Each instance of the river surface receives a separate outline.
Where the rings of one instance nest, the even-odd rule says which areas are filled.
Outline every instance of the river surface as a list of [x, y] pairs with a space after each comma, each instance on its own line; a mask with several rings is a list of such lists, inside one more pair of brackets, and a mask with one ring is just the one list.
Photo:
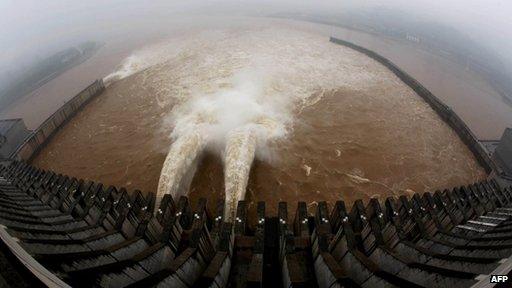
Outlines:
[[446, 58], [429, 52], [414, 43], [403, 40], [399, 41], [394, 39], [359, 32], [339, 27], [331, 28], [331, 34], [335, 37], [349, 41], [374, 51], [390, 60], [420, 82], [443, 102], [452, 108], [464, 121], [480, 140], [499, 140], [505, 128], [512, 126], [512, 105], [510, 100], [505, 99], [483, 77], [468, 68]]
[[[238, 20], [236, 27], [208, 25], [179, 31], [168, 37], [143, 46], [133, 53], [117, 52], [119, 61], [129, 55], [108, 79], [108, 89], [80, 112], [59, 132], [34, 161], [34, 165], [70, 175], [148, 192], [157, 192], [162, 165], [173, 143], [186, 137], [190, 131], [200, 131], [205, 139], [185, 191], [195, 203], [199, 197], [207, 197], [212, 202], [225, 198], [225, 183], [231, 179], [243, 177], [238, 171], [225, 171], [225, 163], [231, 161], [225, 149], [232, 131], [256, 125], [263, 128], [254, 134], [255, 144], [254, 160], [241, 162], [233, 167], [248, 166], [246, 199], [253, 214], [257, 201], [266, 201], [268, 214], [275, 213], [278, 201], [288, 201], [292, 212], [298, 201], [305, 201], [310, 208], [323, 199], [331, 203], [341, 198], [350, 204], [356, 199], [383, 198], [388, 196], [427, 191], [467, 184], [485, 178], [485, 173], [468, 149], [456, 135], [419, 96], [382, 65], [360, 53], [328, 41], [333, 28], [320, 25], [281, 20], [252, 20]], [[437, 66], [445, 87], [454, 78], [471, 83], [464, 86], [466, 90], [485, 92], [491, 88], [465, 72], [460, 75], [452, 66], [432, 61], [429, 68], [417, 69], [428, 74]], [[462, 95], [455, 93], [451, 102], [446, 99], [447, 94], [438, 95], [458, 112], [480, 136], [492, 138], [500, 134], [490, 127], [505, 118], [486, 121], [479, 127], [464, 111], [473, 104], [463, 104]], [[426, 86], [434, 92], [456, 91], [457, 81], [452, 90]], [[428, 54], [409, 47], [411, 53], [423, 53], [420, 60], [425, 62]], [[485, 108], [479, 107], [472, 115], [477, 115]], [[403, 68], [423, 82], [415, 73]], [[351, 33], [348, 40], [355, 40]]]

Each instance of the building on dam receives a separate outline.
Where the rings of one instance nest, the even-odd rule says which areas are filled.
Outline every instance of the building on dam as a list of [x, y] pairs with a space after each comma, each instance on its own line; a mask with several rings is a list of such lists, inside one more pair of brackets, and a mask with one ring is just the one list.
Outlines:
[[3, 159], [9, 158], [13, 155], [21, 144], [29, 137], [31, 131], [27, 129], [23, 120], [21, 119], [6, 119], [4, 120], [0, 120], [0, 159], [5, 158]]
[[504, 132], [502, 137], [493, 154], [495, 161], [501, 166], [504, 171], [506, 175], [512, 176], [512, 128], [507, 128]]

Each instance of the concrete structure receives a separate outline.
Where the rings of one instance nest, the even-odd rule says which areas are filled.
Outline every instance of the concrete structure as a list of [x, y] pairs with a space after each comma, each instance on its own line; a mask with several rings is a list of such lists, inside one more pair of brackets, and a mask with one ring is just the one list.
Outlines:
[[379, 62], [386, 67], [392, 72], [427, 102], [436, 113], [449, 125], [450, 125], [475, 156], [480, 165], [485, 169], [489, 175], [492, 171], [498, 175], [504, 174], [500, 167], [490, 157], [488, 152], [484, 146], [456, 113], [448, 106], [441, 101], [419, 82], [388, 59], [377, 53], [355, 44], [344, 40], [331, 37], [330, 41], [334, 43], [348, 47], [362, 53]]
[[494, 153], [500, 142], [499, 138], [495, 140], [479, 140], [479, 141], [485, 148], [488, 152], [488, 155], [492, 156]]
[[105, 88], [104, 84], [102, 80], [97, 80], [87, 87], [67, 102], [53, 114], [42, 124], [27, 137], [23, 140], [25, 140], [21, 145], [17, 145], [14, 153], [10, 155], [10, 158], [18, 160], [30, 161], [48, 142], [49, 139], [57, 132], [59, 128], [66, 124], [69, 119], [73, 117], [76, 113], [92, 99], [103, 92]]
[[27, 138], [31, 133], [31, 131], [27, 129], [23, 120], [21, 119], [5, 119], [0, 121], [0, 158], [9, 158]]
[[512, 177], [512, 128], [507, 128], [504, 132], [500, 141], [494, 153], [493, 158], [497, 163], [503, 170], [505, 175]]
[[248, 203], [239, 200], [234, 223], [226, 222], [223, 201], [212, 205], [204, 198], [193, 204], [186, 196], [175, 199], [168, 193], [157, 207], [155, 194], [144, 195], [139, 191], [128, 191], [39, 169], [21, 162], [14, 162], [0, 170], [0, 262], [0, 283], [17, 283], [21, 287], [147, 287], [285, 288], [300, 287], [322, 288], [345, 287], [494, 287], [496, 283], [490, 283], [492, 275], [509, 275], [512, 268], [511, 248], [512, 191], [493, 180], [487, 180], [454, 189], [381, 200], [374, 198], [366, 204], [358, 199], [349, 210], [341, 199], [330, 208], [325, 201], [319, 202], [313, 215], [308, 213], [306, 202], [299, 202], [295, 211], [288, 210], [287, 202], [279, 202], [277, 215], [267, 215], [265, 202], [258, 202], [255, 225], [249, 225]]

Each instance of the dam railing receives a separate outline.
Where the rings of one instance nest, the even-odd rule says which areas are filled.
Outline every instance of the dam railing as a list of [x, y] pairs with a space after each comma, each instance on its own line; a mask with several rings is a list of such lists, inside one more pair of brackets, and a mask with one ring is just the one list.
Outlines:
[[487, 173], [495, 172], [499, 175], [503, 175], [503, 171], [492, 159], [483, 145], [478, 140], [474, 134], [464, 122], [450, 107], [445, 104], [419, 82], [388, 59], [377, 53], [368, 49], [348, 41], [332, 37], [329, 38], [331, 42], [348, 47], [366, 55], [382, 64], [390, 70], [400, 79], [428, 103], [432, 108], [457, 134], [474, 155], [481, 166], [485, 169]]
[[27, 138], [10, 157], [11, 159], [29, 161], [33, 159], [37, 154], [48, 142], [55, 133], [64, 125], [82, 108], [97, 95], [104, 91], [105, 87], [102, 80], [96, 80], [96, 81], [84, 89], [71, 99], [55, 112], [35, 130]]
[[[0, 242], [16, 257], [11, 260], [32, 273], [34, 279], [51, 287], [272, 287], [280, 288], [301, 287], [321, 288], [342, 287], [492, 287], [491, 274], [507, 275], [512, 268], [512, 191], [491, 179], [453, 189], [398, 198], [390, 197], [383, 201], [372, 199], [367, 203], [357, 200], [350, 209], [341, 200], [334, 203], [319, 202], [313, 215], [309, 214], [305, 202], [299, 202], [297, 211], [289, 211], [286, 202], [280, 202], [277, 216], [266, 215], [264, 202], [257, 203], [256, 221], [250, 221], [247, 202], [239, 201], [234, 223], [225, 222], [223, 201], [212, 207], [204, 198], [193, 206], [187, 197], [175, 199], [166, 194], [159, 207], [155, 207], [155, 194], [144, 195], [138, 191], [128, 192], [123, 188], [111, 187], [46, 171], [17, 161], [6, 167], [0, 167]], [[0, 276], [9, 279], [8, 269], [1, 269]]]

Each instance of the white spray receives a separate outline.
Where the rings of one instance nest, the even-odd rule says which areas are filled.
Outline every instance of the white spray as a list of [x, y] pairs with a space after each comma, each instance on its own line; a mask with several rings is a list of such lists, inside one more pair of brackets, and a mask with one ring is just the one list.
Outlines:
[[255, 157], [260, 157], [266, 153], [269, 141], [284, 137], [291, 126], [294, 111], [300, 111], [304, 106], [313, 105], [322, 97], [324, 91], [348, 85], [361, 87], [375, 76], [366, 71], [364, 61], [354, 62], [353, 57], [345, 57], [348, 52], [336, 45], [329, 43], [325, 37], [288, 28], [260, 27], [242, 31], [212, 30], [193, 35], [192, 39], [182, 39], [148, 48], [126, 60], [120, 70], [108, 76], [105, 80], [112, 81], [143, 70], [145, 83], [164, 106], [173, 109], [162, 125], [164, 131], [174, 126], [171, 136], [174, 141], [169, 151], [161, 173], [157, 195], [159, 199], [169, 192], [175, 199], [187, 192], [191, 173], [195, 172], [195, 166], [203, 150], [207, 148], [223, 154], [225, 169], [225, 220], [232, 221], [236, 210], [237, 201], [244, 199], [251, 167]]
[[248, 180], [256, 149], [256, 136], [250, 127], [244, 127], [244, 128], [231, 132], [228, 137], [225, 152], [225, 213], [224, 217], [226, 221], [233, 221], [236, 213], [237, 205], [238, 201], [243, 200], [245, 197]]
[[284, 124], [289, 120], [282, 116], [288, 114], [278, 110], [280, 106], [270, 101], [261, 91], [262, 83], [256, 83], [246, 80], [257, 76], [253, 70], [252, 72], [241, 72], [231, 79], [232, 86], [212, 94], [199, 95], [180, 105], [174, 112], [169, 120], [176, 125], [171, 136], [176, 140], [172, 145], [161, 173], [157, 195], [159, 200], [165, 194], [171, 194], [175, 199], [185, 194], [189, 183], [183, 181], [186, 174], [193, 168], [202, 150], [207, 146], [219, 148], [223, 152], [225, 168], [225, 221], [232, 221], [239, 201], [244, 199], [251, 167], [258, 147], [263, 150], [269, 140], [281, 137], [286, 133]]
[[196, 131], [190, 131], [189, 133], [180, 137], [173, 143], [164, 163], [159, 181], [155, 205], [155, 207], [159, 207], [162, 199], [165, 194], [170, 194], [176, 201], [181, 196], [186, 194], [192, 177], [186, 177], [191, 170], [195, 170], [198, 158], [205, 145], [205, 140], [201, 134]]

